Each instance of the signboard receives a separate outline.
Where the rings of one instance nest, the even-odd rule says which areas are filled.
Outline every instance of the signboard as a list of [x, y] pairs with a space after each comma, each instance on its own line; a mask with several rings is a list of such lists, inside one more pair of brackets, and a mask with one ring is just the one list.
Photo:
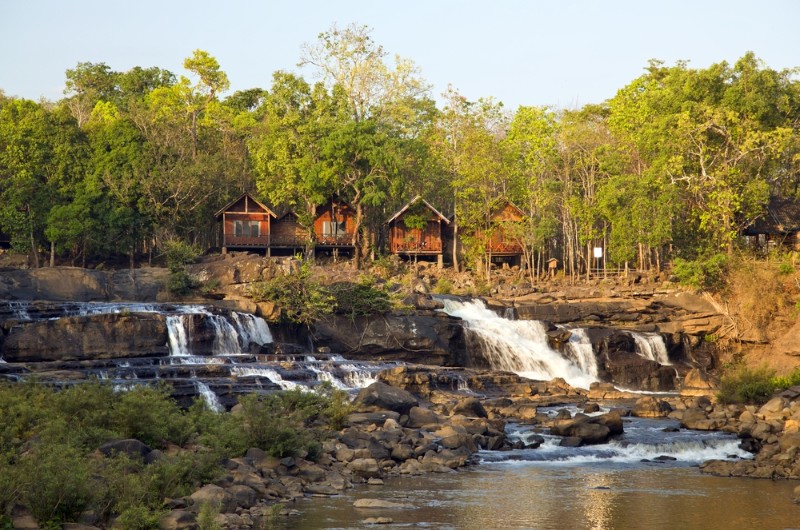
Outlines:
[[598, 258], [598, 259], [603, 257], [603, 248], [601, 247], [594, 247], [594, 258]]

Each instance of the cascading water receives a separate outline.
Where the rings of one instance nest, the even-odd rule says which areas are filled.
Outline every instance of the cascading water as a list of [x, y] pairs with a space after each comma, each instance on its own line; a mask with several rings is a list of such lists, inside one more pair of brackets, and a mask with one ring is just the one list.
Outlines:
[[557, 377], [564, 378], [570, 385], [585, 388], [597, 379], [596, 360], [593, 364], [590, 359], [583, 357], [583, 349], [579, 348], [585, 367], [563, 356], [548, 345], [545, 327], [541, 322], [530, 320], [508, 320], [489, 310], [481, 300], [464, 301], [444, 299], [444, 310], [447, 314], [462, 318], [467, 325], [468, 339], [478, 348], [489, 363], [492, 369], [512, 371], [522, 376], [537, 380], [550, 380]]
[[668, 353], [664, 339], [659, 333], [649, 332], [636, 332], [630, 331], [629, 333], [634, 340], [636, 347], [636, 353], [645, 358], [663, 365], [671, 365], [669, 358]]
[[566, 344], [567, 353], [583, 372], [596, 380], [598, 377], [598, 370], [597, 361], [592, 344], [585, 329], [581, 328], [569, 328], [571, 334], [569, 339]]
[[263, 377], [268, 379], [279, 386], [282, 390], [307, 389], [303, 385], [290, 381], [284, 380], [282, 376], [274, 369], [265, 367], [256, 367], [234, 366], [231, 370], [231, 375], [238, 377]]
[[188, 337], [184, 320], [185, 315], [170, 315], [166, 317], [166, 323], [168, 334], [168, 343], [171, 355], [176, 356], [189, 356]]
[[250, 343], [255, 343], [261, 345], [273, 342], [273, 338], [271, 333], [267, 324], [263, 319], [251, 314], [233, 312], [232, 317], [238, 328], [245, 347]]
[[218, 397], [208, 385], [199, 380], [195, 380], [194, 383], [199, 395], [200, 395], [209, 409], [215, 412], [220, 412], [224, 411], [224, 407]]

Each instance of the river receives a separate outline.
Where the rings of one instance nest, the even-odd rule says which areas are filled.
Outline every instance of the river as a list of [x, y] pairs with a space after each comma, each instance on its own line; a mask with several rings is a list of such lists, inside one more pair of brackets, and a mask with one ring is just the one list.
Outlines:
[[[481, 463], [456, 472], [436, 475], [388, 478], [383, 486], [358, 486], [338, 497], [305, 499], [295, 505], [302, 514], [280, 522], [286, 528], [323, 529], [345, 529], [366, 527], [364, 520], [369, 517], [387, 517], [394, 521], [383, 528], [482, 529], [772, 529], [800, 528], [800, 507], [790, 502], [796, 482], [725, 478], [701, 475], [696, 465], [710, 458], [750, 458], [748, 454], [738, 449], [738, 439], [726, 434], [679, 430], [675, 421], [625, 418], [625, 434], [610, 444], [573, 448], [559, 447], [557, 437], [535, 432], [531, 426], [512, 424], [506, 429], [512, 438], [530, 441], [533, 436], [542, 436], [545, 442], [538, 448], [499, 452], [480, 452]], [[355, 509], [354, 500], [372, 498], [407, 504], [414, 508], [374, 509]], [[544, 411], [554, 415], [557, 410]]]

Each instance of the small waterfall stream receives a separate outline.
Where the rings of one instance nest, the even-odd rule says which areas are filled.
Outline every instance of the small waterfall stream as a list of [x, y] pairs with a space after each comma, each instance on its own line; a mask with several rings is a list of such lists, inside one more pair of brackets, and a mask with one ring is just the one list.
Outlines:
[[651, 332], [636, 332], [630, 331], [629, 333], [635, 341], [636, 347], [636, 353], [645, 358], [663, 365], [672, 365], [669, 359], [668, 352], [664, 339], [660, 334]]
[[524, 377], [537, 380], [550, 380], [557, 377], [562, 377], [572, 386], [588, 388], [592, 382], [597, 381], [597, 369], [596, 360], [593, 353], [587, 354], [586, 344], [580, 334], [568, 347], [574, 352], [575, 359], [567, 358], [549, 346], [545, 327], [542, 322], [531, 320], [511, 320], [501, 317], [491, 310], [480, 300], [465, 301], [450, 299], [444, 299], [444, 310], [447, 314], [462, 318], [466, 323], [469, 335], [468, 339], [476, 348], [480, 348], [482, 354], [489, 363], [492, 369], [512, 371]]

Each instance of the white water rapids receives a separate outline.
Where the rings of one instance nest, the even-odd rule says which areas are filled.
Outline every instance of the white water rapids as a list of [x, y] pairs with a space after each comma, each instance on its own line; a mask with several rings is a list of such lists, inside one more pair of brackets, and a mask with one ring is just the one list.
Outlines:
[[531, 320], [510, 320], [499, 316], [479, 300], [464, 301], [451, 299], [444, 299], [444, 310], [447, 314], [461, 318], [465, 321], [469, 335], [468, 339], [481, 349], [482, 354], [494, 370], [513, 371], [521, 376], [536, 380], [550, 380], [557, 377], [562, 377], [572, 386], [588, 388], [592, 382], [597, 381], [597, 362], [585, 332], [572, 330], [574, 337], [568, 344], [571, 354], [568, 359], [548, 345], [546, 330], [542, 322]]

